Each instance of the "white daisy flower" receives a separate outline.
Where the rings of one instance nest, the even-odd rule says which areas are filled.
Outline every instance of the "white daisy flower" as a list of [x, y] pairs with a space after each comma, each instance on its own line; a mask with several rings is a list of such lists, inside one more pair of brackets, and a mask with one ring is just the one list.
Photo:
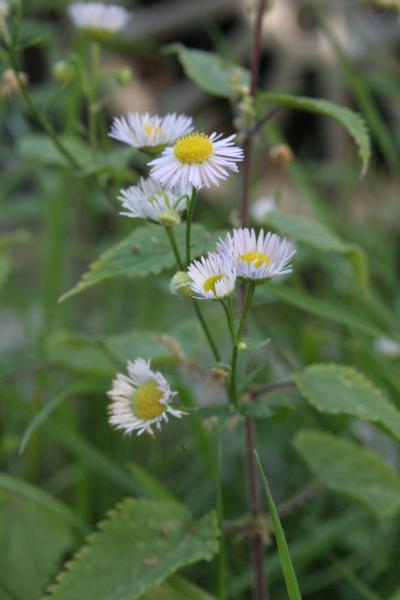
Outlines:
[[159, 158], [153, 160], [148, 164], [152, 167], [150, 175], [165, 185], [172, 188], [179, 181], [186, 186], [191, 185], [195, 188], [210, 187], [211, 183], [219, 186], [219, 180], [228, 178], [228, 170], [238, 172], [237, 162], [243, 160], [243, 153], [242, 149], [234, 145], [235, 134], [221, 140], [221, 134], [212, 133], [209, 137], [203, 133], [196, 132], [184, 136], [177, 140], [173, 147], [166, 147]]
[[158, 156], [162, 151], [166, 145], [174, 143], [179, 138], [193, 130], [192, 118], [183, 114], [170, 113], [163, 117], [146, 113], [129, 113], [124, 117], [118, 117], [114, 118], [109, 135], [110, 137], [139, 149], [154, 156]]
[[234, 262], [227, 257], [223, 257], [216, 253], [208, 253], [207, 257], [203, 257], [199, 260], [194, 260], [187, 269], [187, 273], [190, 279], [189, 286], [199, 299], [222, 299], [232, 294], [235, 285], [236, 277]]
[[230, 256], [234, 259], [238, 276], [246, 279], [257, 280], [262, 280], [290, 273], [292, 269], [289, 262], [295, 252], [293, 245], [284, 238], [270, 232], [266, 233], [261, 229], [257, 237], [254, 229], [243, 228], [234, 230], [226, 236], [225, 240], [220, 240], [217, 244], [217, 251], [221, 255], [222, 259], [227, 260]]
[[126, 210], [119, 214], [133, 218], [147, 219], [167, 225], [174, 225], [180, 223], [180, 214], [187, 208], [187, 199], [191, 194], [191, 190], [183, 190], [178, 186], [170, 190], [166, 190], [156, 181], [150, 178], [147, 179], [141, 178], [138, 185], [127, 188], [120, 191], [119, 199]]
[[125, 8], [116, 5], [106, 4], [99, 2], [83, 2], [73, 4], [68, 8], [68, 12], [71, 19], [75, 26], [88, 32], [94, 32], [100, 34], [110, 34], [119, 31], [126, 25], [130, 18], [130, 14]]
[[170, 405], [171, 401], [177, 393], [171, 390], [167, 381], [161, 373], [150, 368], [150, 361], [139, 358], [132, 362], [128, 362], [127, 366], [128, 376], [118, 373], [113, 382], [112, 388], [108, 393], [112, 403], [108, 406], [109, 422], [114, 428], [123, 430], [126, 434], [130, 434], [135, 430], [139, 436], [144, 432], [154, 435], [152, 426], [156, 426], [160, 431], [162, 421], [168, 422], [168, 414], [178, 418], [187, 413], [174, 409]]

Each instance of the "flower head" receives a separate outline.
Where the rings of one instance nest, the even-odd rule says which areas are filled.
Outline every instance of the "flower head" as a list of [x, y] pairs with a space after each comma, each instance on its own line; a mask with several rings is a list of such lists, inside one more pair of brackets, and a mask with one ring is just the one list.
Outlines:
[[100, 38], [107, 37], [112, 33], [119, 31], [126, 25], [130, 18], [129, 12], [121, 6], [105, 4], [101, 2], [82, 2], [72, 4], [68, 10], [69, 15], [75, 26], [85, 31], [89, 34], [94, 34]]
[[191, 185], [198, 189], [211, 184], [219, 185], [219, 180], [228, 178], [228, 171], [238, 171], [237, 163], [243, 159], [243, 153], [242, 149], [234, 145], [235, 134], [222, 140], [220, 134], [213, 133], [209, 136], [198, 132], [185, 135], [177, 140], [173, 147], [165, 148], [161, 156], [153, 160], [149, 163], [152, 168], [150, 175], [168, 187], [175, 185], [179, 180], [184, 186]]
[[178, 224], [180, 221], [180, 215], [186, 208], [186, 198], [191, 192], [187, 190], [182, 190], [177, 186], [171, 190], [166, 190], [156, 181], [150, 178], [147, 179], [141, 178], [138, 185], [127, 188], [120, 191], [119, 199], [126, 211], [119, 213], [122, 215], [135, 218], [147, 219], [161, 223], [167, 226]]
[[199, 260], [195, 260], [189, 265], [187, 273], [192, 281], [188, 284], [198, 298], [213, 299], [222, 299], [232, 294], [235, 285], [236, 277], [235, 267], [233, 261], [227, 257], [223, 257], [216, 253], [208, 253], [207, 257], [203, 257]]
[[179, 115], [175, 113], [170, 113], [163, 117], [146, 113], [142, 114], [138, 113], [129, 113], [124, 117], [116, 117], [113, 121], [110, 133], [110, 137], [139, 149], [153, 156], [158, 156], [167, 144], [172, 144], [180, 137], [188, 133], [193, 129], [192, 122], [192, 118], [186, 115]]
[[223, 260], [227, 260], [230, 257], [234, 259], [237, 273], [237, 275], [245, 279], [258, 280], [268, 279], [274, 277], [286, 274], [292, 271], [289, 261], [295, 253], [293, 245], [284, 238], [270, 232], [266, 233], [261, 229], [257, 237], [254, 229], [243, 228], [234, 230], [226, 236], [225, 240], [220, 240], [217, 244], [217, 249]]
[[178, 418], [187, 413], [172, 408], [170, 404], [176, 392], [171, 391], [169, 384], [161, 373], [150, 368], [150, 362], [138, 357], [134, 362], [128, 362], [127, 366], [128, 376], [118, 373], [113, 382], [112, 389], [108, 392], [111, 402], [108, 408], [110, 424], [117, 429], [123, 430], [126, 434], [130, 434], [135, 430], [139, 436], [144, 432], [154, 435], [152, 428], [154, 424], [160, 431], [162, 421], [168, 422], [168, 414]]

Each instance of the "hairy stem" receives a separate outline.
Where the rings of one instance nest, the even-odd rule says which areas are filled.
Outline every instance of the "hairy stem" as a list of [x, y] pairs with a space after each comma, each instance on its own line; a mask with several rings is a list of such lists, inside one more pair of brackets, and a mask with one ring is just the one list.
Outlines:
[[[253, 522], [257, 522], [260, 512], [259, 492], [257, 482], [257, 470], [254, 452], [255, 444], [254, 422], [248, 418], [245, 425], [246, 443], [247, 467], [251, 515]], [[255, 97], [259, 72], [262, 30], [262, 20], [267, 0], [259, 0], [254, 30], [251, 64], [251, 80], [250, 93], [253, 98]], [[253, 135], [251, 131], [247, 136], [244, 145], [243, 186], [240, 213], [242, 227], [246, 227], [248, 223], [249, 201], [253, 143]], [[263, 540], [256, 528], [252, 537], [252, 549], [254, 573], [254, 589], [256, 600], [265, 600], [265, 588], [263, 564]], [[242, 303], [244, 299], [242, 294]]]

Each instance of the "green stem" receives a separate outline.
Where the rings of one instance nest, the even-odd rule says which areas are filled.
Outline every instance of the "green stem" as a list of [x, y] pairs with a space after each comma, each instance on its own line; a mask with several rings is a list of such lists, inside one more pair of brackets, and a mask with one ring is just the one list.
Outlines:
[[196, 198], [196, 190], [193, 186], [191, 197], [188, 203], [187, 217], [186, 230], [186, 264], [189, 265], [191, 260], [191, 228], [194, 210]]
[[210, 347], [215, 358], [216, 362], [221, 362], [221, 357], [218, 349], [213, 338], [206, 322], [199, 306], [196, 300], [192, 299], [193, 304], [195, 311], [200, 323], [207, 338]]
[[[195, 299], [192, 299], [193, 306], [195, 310], [198, 319], [202, 327], [214, 357], [217, 362], [221, 362], [221, 358], [217, 347], [210, 331], [199, 306], [198, 305]], [[175, 235], [172, 228], [165, 227], [166, 232], [172, 248], [178, 266], [181, 271], [185, 270], [183, 265], [178, 246], [176, 240]]]
[[219, 600], [225, 600], [226, 596], [226, 590], [225, 586], [226, 578], [226, 568], [225, 564], [226, 560], [226, 554], [224, 530], [224, 515], [223, 494], [222, 479], [221, 475], [222, 471], [222, 453], [221, 432], [219, 432], [217, 440], [217, 506], [217, 510], [220, 533], [220, 538], [218, 562], [217, 583], [218, 596]]
[[180, 256], [179, 251], [176, 240], [176, 238], [172, 227], [165, 227], [165, 230], [169, 239], [175, 258], [180, 270], [184, 271], [184, 267]]
[[12, 46], [6, 46], [6, 49], [11, 67], [17, 80], [21, 94], [25, 102], [33, 117], [39, 125], [46, 133], [60, 152], [74, 169], [79, 169], [80, 165], [69, 151], [59, 139], [52, 125], [36, 108], [32, 100], [26, 87], [19, 76], [18, 67], [14, 53], [14, 50]]
[[89, 139], [93, 149], [96, 153], [98, 140], [97, 127], [97, 106], [96, 108], [99, 67], [100, 53], [100, 45], [96, 42], [92, 42], [90, 46], [91, 70], [90, 84], [89, 88], [90, 90], [88, 98], [88, 110], [89, 132]]

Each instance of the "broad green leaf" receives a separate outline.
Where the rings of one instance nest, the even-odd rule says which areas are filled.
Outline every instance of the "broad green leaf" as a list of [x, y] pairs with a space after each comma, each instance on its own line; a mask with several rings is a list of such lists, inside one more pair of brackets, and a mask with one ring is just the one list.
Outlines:
[[184, 566], [202, 560], [210, 560], [218, 547], [218, 532], [215, 513], [211, 513], [195, 522], [185, 507], [175, 502], [161, 502], [139, 499], [126, 499], [110, 512], [108, 518], [99, 525], [99, 531], [89, 536], [87, 543], [76, 555], [67, 566], [67, 570], [59, 575], [55, 584], [50, 588], [48, 597], [57, 600], [75, 600], [79, 598], [91, 600], [134, 600]]
[[164, 582], [152, 588], [140, 597], [143, 600], [216, 600], [215, 598], [178, 575], [174, 575]]
[[[166, 269], [171, 268], [175, 265], [175, 259], [165, 232], [161, 226], [145, 226], [139, 228], [115, 246], [101, 255], [99, 259], [90, 266], [90, 270], [84, 274], [81, 280], [75, 287], [60, 298], [61, 301], [109, 278], [117, 276], [140, 277], [158, 274]], [[202, 225], [196, 224], [192, 227], [193, 255], [198, 255], [212, 248], [221, 232], [208, 232]], [[185, 225], [183, 224], [174, 229], [179, 247], [183, 250], [185, 234]]]
[[47, 512], [54, 513], [58, 518], [71, 526], [79, 532], [87, 533], [87, 526], [77, 517], [73, 511], [61, 502], [44, 491], [24, 481], [4, 473], [0, 473], [0, 491], [9, 492], [25, 498], [29, 502], [38, 506]]
[[[131, 148], [114, 148], [106, 154], [100, 152], [95, 156], [92, 152], [91, 148], [83, 141], [76, 137], [60, 136], [60, 139], [64, 146], [77, 161], [81, 169], [80, 173], [83, 177], [103, 173], [122, 173], [129, 160], [137, 157]], [[32, 134], [21, 137], [18, 145], [18, 149], [21, 155], [30, 161], [40, 162], [50, 166], [69, 166], [68, 162], [64, 156], [47, 136], [43, 134]]]
[[270, 300], [271, 296], [276, 299], [294, 306], [300, 309], [322, 318], [351, 328], [373, 337], [383, 336], [384, 332], [380, 329], [375, 324], [365, 320], [355, 313], [328, 300], [321, 300], [299, 290], [286, 286], [272, 284], [268, 284], [261, 287], [256, 293], [256, 302], [260, 304]]
[[214, 53], [202, 50], [188, 48], [179, 43], [168, 45], [164, 50], [165, 53], [176, 53], [186, 75], [202, 89], [211, 94], [224, 97], [234, 97], [235, 93], [231, 83], [233, 79], [237, 82], [243, 85], [249, 85], [250, 81], [250, 75], [249, 71], [222, 58], [218, 55]]
[[119, 362], [109, 353], [100, 339], [89, 336], [78, 334], [74, 332], [63, 331], [55, 334], [49, 338], [47, 348], [48, 358], [56, 364], [74, 371], [99, 375], [109, 376], [114, 374]]
[[[35, 502], [31, 496], [19, 493], [15, 487], [4, 487], [0, 482], [0, 554], [0, 574], [1, 590], [8, 593], [10, 599], [33, 600], [38, 600], [51, 579], [57, 571], [64, 555], [73, 546], [74, 538], [70, 527], [57, 511], [52, 511], [50, 506]], [[45, 493], [38, 490], [40, 495]]]
[[297, 434], [294, 441], [294, 445], [311, 470], [321, 483], [333, 492], [350, 496], [364, 504], [373, 512], [382, 517], [394, 516], [400, 509], [400, 477], [374, 452], [366, 448], [361, 447], [353, 442], [335, 437], [331, 434], [314, 431], [304, 431]]
[[351, 367], [329, 364], [317, 364], [308, 367], [301, 371], [294, 374], [294, 379], [299, 389], [304, 396], [317, 410], [331, 414], [348, 414], [370, 422], [377, 423], [381, 425], [396, 438], [400, 441], [400, 413], [385, 397], [381, 391], [377, 388], [363, 375]]
[[301, 600], [301, 596], [296, 575], [282, 525], [264, 472], [259, 458], [257, 453], [254, 449], [255, 454], [269, 506], [274, 527], [275, 535], [281, 564], [287, 590], [290, 600]]
[[357, 145], [362, 165], [361, 175], [364, 175], [367, 169], [370, 157], [370, 141], [368, 131], [364, 120], [361, 115], [347, 108], [323, 99], [318, 99], [306, 97], [298, 97], [286, 94], [270, 92], [263, 92], [257, 96], [257, 103], [260, 111], [266, 102], [282, 106], [308, 111], [332, 118], [339, 122], [350, 134]]
[[307, 244], [319, 250], [337, 252], [346, 254], [353, 246], [343, 241], [334, 234], [327, 226], [322, 223], [300, 215], [296, 215], [273, 210], [266, 217], [266, 222], [283, 235], [287, 236], [295, 241]]

